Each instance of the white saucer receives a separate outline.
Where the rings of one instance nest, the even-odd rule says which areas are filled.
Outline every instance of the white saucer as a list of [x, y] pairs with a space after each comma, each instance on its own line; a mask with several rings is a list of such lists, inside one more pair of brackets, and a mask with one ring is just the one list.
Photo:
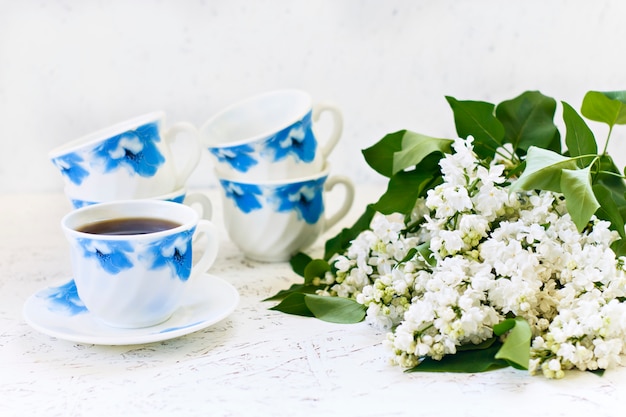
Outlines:
[[81, 343], [105, 345], [122, 345], [141, 344], [166, 340], [182, 336], [205, 328], [220, 321], [233, 312], [239, 301], [239, 294], [233, 286], [224, 280], [213, 275], [206, 274], [197, 277], [189, 283], [185, 297], [180, 308], [165, 322], [151, 327], [132, 329], [110, 327], [100, 321], [84, 308], [82, 302], [77, 296], [73, 279], [59, 286], [48, 287], [37, 292], [27, 299], [24, 305], [23, 314], [26, 322], [36, 330], [53, 337]]

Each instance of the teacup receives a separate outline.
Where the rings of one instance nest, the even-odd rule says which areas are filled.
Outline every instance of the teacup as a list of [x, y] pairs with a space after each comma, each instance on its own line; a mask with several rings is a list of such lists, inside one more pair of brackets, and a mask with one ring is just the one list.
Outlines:
[[[248, 259], [266, 262], [280, 262], [289, 260], [292, 255], [309, 246], [325, 231], [334, 225], [345, 216], [352, 204], [354, 196], [354, 185], [348, 178], [339, 176], [329, 177], [329, 169], [327, 168], [318, 174], [296, 179], [276, 181], [249, 181], [235, 180], [218, 177], [222, 190], [222, 197], [225, 226], [230, 238]], [[342, 184], [345, 189], [342, 203], [330, 217], [325, 212], [324, 195], [338, 184]]]
[[[289, 178], [298, 178], [318, 173], [323, 170], [326, 160], [336, 145], [342, 133], [343, 119], [340, 110], [331, 104], [323, 103], [314, 104], [309, 94], [299, 90], [278, 90], [256, 96], [230, 106], [210, 118], [200, 129], [201, 141], [208, 150], [216, 171], [218, 175], [233, 179], [253, 178], [257, 180], [273, 180]], [[314, 126], [323, 112], [327, 112], [332, 116], [333, 122], [332, 130], [325, 140], [320, 140], [314, 130]]]
[[[173, 192], [159, 196], [148, 198], [154, 200], [169, 201], [184, 204], [193, 208], [198, 212], [200, 218], [211, 220], [213, 210], [211, 201], [206, 194], [199, 192], [187, 192], [186, 188], [181, 188]], [[73, 197], [68, 195], [68, 197], [74, 209], [104, 202], [92, 201], [88, 201]]]
[[154, 112], [115, 125], [70, 142], [50, 151], [49, 157], [62, 174], [65, 182], [65, 190], [68, 195], [86, 201], [110, 201], [128, 199], [147, 198], [168, 193], [183, 187], [198, 163], [201, 155], [201, 149], [197, 128], [186, 122], [179, 122], [166, 129], [162, 128], [165, 116], [164, 112]]
[[207, 271], [216, 259], [219, 239], [216, 227], [208, 220], [199, 219], [197, 212], [188, 206], [172, 202], [151, 200], [126, 200], [86, 206], [68, 213], [62, 220], [62, 228], [70, 244], [72, 268], [78, 295], [88, 310], [96, 317], [110, 326], [128, 328], [146, 327], [166, 321], [179, 306], [184, 295], [185, 284], [191, 279], [203, 279], [199, 275]]

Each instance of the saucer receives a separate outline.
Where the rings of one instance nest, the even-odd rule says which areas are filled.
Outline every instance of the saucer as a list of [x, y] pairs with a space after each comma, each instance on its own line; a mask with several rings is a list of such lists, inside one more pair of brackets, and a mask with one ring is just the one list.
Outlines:
[[130, 329], [111, 327], [101, 322], [86, 309], [77, 294], [74, 279], [63, 284], [45, 288], [30, 296], [24, 304], [23, 313], [26, 322], [39, 332], [58, 338], [80, 343], [106, 345], [130, 345], [162, 341], [182, 336], [205, 328], [220, 321], [233, 312], [239, 301], [239, 294], [231, 284], [220, 278], [209, 274], [204, 274], [190, 281], [182, 304], [167, 321], [154, 326]]

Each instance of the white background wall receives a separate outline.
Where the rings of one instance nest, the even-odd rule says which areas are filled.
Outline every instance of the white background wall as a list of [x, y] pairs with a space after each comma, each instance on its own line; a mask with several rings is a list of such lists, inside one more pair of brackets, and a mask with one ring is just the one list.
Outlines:
[[[481, 0], [471, 1], [437, 0], [249, 0], [0, 0], [0, 193], [62, 191], [62, 178], [48, 159], [47, 151], [65, 142], [120, 121], [157, 109], [166, 110], [169, 122], [187, 120], [199, 126], [221, 108], [253, 94], [277, 88], [292, 87], [308, 90], [316, 100], [332, 101], [344, 110], [345, 126], [343, 138], [331, 158], [334, 172], [350, 175], [357, 182], [383, 180], [367, 167], [359, 151], [391, 132], [406, 128], [434, 136], [454, 137], [452, 114], [443, 96], [497, 102], [514, 97], [526, 90], [537, 90], [578, 107], [586, 90], [626, 90], [626, 2], [619, 0]], [[207, 157], [191, 177], [190, 186], [205, 187], [215, 183]], [[617, 142], [626, 140], [626, 127], [615, 130], [614, 147], [618, 161], [626, 160], [626, 149]]]

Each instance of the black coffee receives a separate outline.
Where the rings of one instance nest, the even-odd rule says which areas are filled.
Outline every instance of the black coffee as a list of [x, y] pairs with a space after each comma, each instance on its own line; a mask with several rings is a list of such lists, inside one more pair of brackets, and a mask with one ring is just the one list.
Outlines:
[[91, 234], [110, 235], [132, 235], [154, 233], [174, 228], [180, 226], [178, 223], [168, 220], [153, 218], [123, 218], [121, 219], [113, 219], [96, 222], [85, 225], [77, 229], [77, 231]]

